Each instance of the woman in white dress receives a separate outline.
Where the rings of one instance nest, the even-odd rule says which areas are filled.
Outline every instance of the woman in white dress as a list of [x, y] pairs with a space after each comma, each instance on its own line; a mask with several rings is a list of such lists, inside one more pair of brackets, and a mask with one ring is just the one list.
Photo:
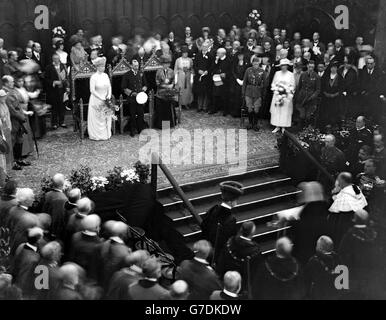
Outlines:
[[[271, 123], [275, 128], [272, 133], [277, 133], [280, 129], [284, 132], [284, 128], [291, 127], [292, 122], [293, 106], [293, 95], [295, 87], [295, 79], [293, 73], [287, 70], [291, 62], [287, 59], [282, 59], [279, 66], [281, 70], [276, 72], [272, 84], [272, 89], [274, 93], [270, 109], [271, 117]], [[277, 91], [278, 87], [285, 87], [288, 95], [284, 95]]]
[[111, 139], [112, 118], [115, 112], [108, 108], [106, 104], [106, 99], [111, 99], [112, 91], [110, 80], [108, 76], [105, 72], [106, 60], [105, 56], [95, 60], [94, 63], [98, 71], [90, 77], [90, 96], [88, 110], [88, 117], [87, 122], [89, 139], [98, 141]]
[[193, 100], [193, 94], [192, 90], [194, 73], [193, 72], [193, 60], [188, 57], [188, 47], [184, 45], [181, 49], [182, 56], [176, 60], [175, 65], [174, 71], [175, 75], [175, 82], [176, 88], [179, 92], [179, 106], [189, 107]]

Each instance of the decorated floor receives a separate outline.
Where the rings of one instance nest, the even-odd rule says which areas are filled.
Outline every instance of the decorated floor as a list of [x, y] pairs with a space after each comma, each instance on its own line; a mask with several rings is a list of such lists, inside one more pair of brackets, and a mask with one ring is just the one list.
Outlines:
[[[267, 122], [259, 132], [249, 131], [240, 132], [240, 119], [200, 113], [192, 110], [184, 110], [182, 116], [182, 124], [170, 131], [171, 140], [177, 134], [186, 140], [175, 141], [170, 143], [170, 150], [163, 148], [161, 132], [147, 132], [148, 136], [159, 138], [159, 152], [168, 163], [167, 155], [170, 154], [173, 161], [167, 164], [176, 179], [180, 183], [196, 181], [230, 173], [229, 169], [242, 170], [275, 165], [278, 161], [278, 152], [276, 148], [276, 141]], [[38, 141], [40, 155], [38, 159], [35, 154], [31, 159], [32, 166], [26, 168], [22, 171], [14, 171], [10, 174], [25, 187], [30, 187], [37, 191], [40, 189], [40, 182], [44, 176], [60, 172], [64, 174], [69, 174], [71, 170], [85, 164], [92, 169], [93, 174], [97, 176], [104, 175], [115, 166], [130, 167], [138, 160], [140, 148], [149, 148], [149, 141], [140, 141], [139, 137], [131, 138], [128, 133], [115, 135], [108, 141], [93, 141], [86, 139], [81, 141], [78, 134], [73, 132], [71, 125], [68, 129], [59, 129], [55, 131], [49, 131], [45, 137]], [[197, 129], [210, 130], [201, 132], [205, 135], [213, 133], [219, 137], [227, 134], [226, 148], [219, 142], [213, 144], [213, 152], [204, 142], [200, 152], [201, 139], [196, 138]], [[158, 182], [160, 187], [169, 185], [164, 175], [160, 172]], [[190, 139], [191, 145], [190, 155], [187, 149], [180, 150]], [[230, 159], [228, 152], [235, 149], [236, 159]], [[201, 153], [201, 162], [194, 157], [199, 153]], [[173, 156], [179, 151], [181, 156]], [[210, 154], [214, 156], [210, 164]], [[235, 165], [241, 160], [242, 165]], [[175, 163], [177, 158], [181, 163]]]

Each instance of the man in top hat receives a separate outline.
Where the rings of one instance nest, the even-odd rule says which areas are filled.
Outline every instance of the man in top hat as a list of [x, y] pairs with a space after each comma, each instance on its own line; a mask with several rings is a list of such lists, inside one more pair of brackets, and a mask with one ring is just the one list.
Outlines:
[[129, 101], [130, 121], [130, 136], [134, 137], [136, 129], [139, 135], [144, 128], [144, 105], [137, 104], [136, 97], [138, 93], [147, 91], [147, 84], [146, 79], [140, 71], [140, 65], [139, 61], [133, 58], [131, 62], [131, 69], [123, 76], [121, 86], [123, 91], [127, 96]]
[[214, 250], [214, 260], [215, 262], [228, 239], [237, 233], [236, 218], [232, 215], [232, 210], [237, 204], [237, 200], [243, 193], [243, 185], [237, 182], [231, 181], [227, 181], [220, 183], [220, 187], [222, 199], [222, 203], [211, 208], [207, 213], [201, 225], [203, 239], [205, 239], [212, 243]]

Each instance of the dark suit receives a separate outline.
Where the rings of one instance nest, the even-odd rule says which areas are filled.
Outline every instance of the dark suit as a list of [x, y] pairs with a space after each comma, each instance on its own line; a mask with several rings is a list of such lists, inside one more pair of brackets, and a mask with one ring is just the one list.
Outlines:
[[108, 51], [107, 54], [106, 59], [107, 57], [107, 64], [109, 64], [113, 67], [117, 64], [118, 64], [121, 58], [122, 52], [122, 50], [118, 47], [116, 48], [112, 46]]
[[371, 118], [375, 119], [379, 115], [381, 115], [380, 109], [381, 105], [379, 96], [382, 92], [381, 85], [381, 79], [382, 75], [379, 69], [375, 68], [371, 71], [366, 67], [362, 68], [364, 69], [359, 70], [359, 91], [362, 97], [362, 106], [364, 110], [364, 115]]
[[235, 235], [237, 231], [236, 220], [232, 213], [231, 209], [229, 209], [221, 205], [216, 205], [209, 210], [203, 220], [201, 225], [202, 233], [202, 238], [205, 239], [211, 243], [215, 250], [215, 261], [218, 256], [229, 238]]
[[89, 278], [96, 279], [97, 277], [98, 271], [97, 269], [99, 266], [97, 262], [97, 253], [100, 247], [102, 240], [97, 236], [88, 235], [82, 232], [78, 232], [73, 235], [71, 243], [70, 257], [70, 261], [74, 262], [78, 264], [83, 268], [84, 268]]
[[111, 278], [115, 272], [119, 270], [123, 263], [125, 259], [131, 251], [124, 243], [118, 243], [113, 239], [109, 239], [100, 246], [98, 255], [99, 257], [100, 265], [98, 279], [99, 277], [99, 283], [107, 290]]
[[247, 268], [247, 257], [251, 258], [249, 264], [251, 270], [255, 270], [263, 261], [259, 245], [255, 242], [251, 240], [248, 240], [239, 236], [236, 236], [229, 239], [226, 245], [223, 249], [220, 255], [216, 268], [216, 270], [220, 277], [222, 278], [227, 271], [235, 271], [239, 272], [242, 277], [244, 287], [246, 287], [248, 279], [247, 276], [248, 275]]
[[111, 300], [130, 300], [129, 290], [129, 286], [143, 278], [142, 269], [141, 271], [139, 267], [133, 266], [129, 268], [124, 268], [116, 272], [112, 277], [110, 281], [108, 290], [106, 294], [106, 299]]
[[61, 285], [54, 294], [53, 297], [54, 300], [83, 300], [83, 298], [81, 294], [77, 291], [73, 289]]
[[51, 216], [52, 220], [51, 228], [51, 232], [57, 236], [57, 237], [62, 238], [64, 233], [65, 227], [65, 223], [64, 206], [68, 199], [64, 193], [58, 190], [52, 190], [45, 194], [43, 209], [43, 211]]
[[[52, 105], [52, 125], [61, 125], [64, 123], [65, 111], [65, 107], [63, 103], [63, 99], [66, 89], [69, 85], [67, 71], [66, 67], [62, 64], [59, 65], [60, 74], [61, 73], [65, 79], [61, 79], [57, 70], [53, 64], [47, 66], [45, 74], [46, 85], [47, 97], [47, 102]], [[54, 87], [54, 81], [61, 81], [61, 86], [55, 85]]]
[[[20, 105], [18, 97], [18, 93], [16, 89], [8, 90], [6, 87], [5, 89], [8, 93], [6, 99], [6, 103], [8, 107], [10, 114], [12, 126], [11, 134], [12, 134], [12, 145], [18, 144], [22, 144], [23, 140], [23, 134], [25, 129], [23, 124], [27, 119], [23, 112], [23, 111]], [[15, 159], [20, 161], [21, 154], [15, 154]], [[21, 149], [20, 152], [21, 153]]]
[[[212, 57], [208, 54], [204, 54], [200, 51], [196, 56], [193, 65], [195, 76], [193, 89], [195, 94], [197, 98], [198, 110], [206, 110], [209, 105], [210, 101], [210, 94], [212, 86], [211, 76], [209, 74], [212, 62]], [[204, 72], [206, 71], [209, 73], [205, 76], [201, 77], [200, 70]]]
[[358, 87], [358, 76], [356, 70], [352, 67], [348, 69], [345, 75], [343, 66], [338, 69], [338, 74], [343, 78], [342, 83], [342, 92], [346, 92], [348, 94], [345, 96], [343, 96], [341, 116], [344, 119], [349, 116], [355, 117], [359, 115], [358, 110], [357, 102], [354, 95], [357, 91]]
[[297, 261], [293, 257], [284, 258], [280, 258], [276, 256], [272, 256], [267, 258], [265, 262], [256, 270], [252, 290], [253, 299], [262, 300], [300, 300], [304, 298], [305, 294], [305, 289], [300, 267]]
[[32, 59], [39, 65], [42, 72], [44, 72], [45, 68], [47, 64], [47, 61], [44, 54], [42, 53], [39, 54], [39, 59], [37, 56], [35, 51], [33, 51]]
[[16, 206], [11, 208], [8, 216], [7, 225], [11, 232], [10, 239], [10, 244], [11, 254], [15, 253], [19, 245], [27, 241], [27, 230], [34, 227], [38, 226], [38, 217], [34, 214], [31, 213], [20, 206]]
[[17, 205], [17, 203], [15, 197], [16, 196], [10, 196], [4, 195], [1, 197], [0, 204], [0, 227], [5, 227], [5, 222], [6, 222], [11, 208]]
[[161, 300], [168, 295], [168, 291], [160, 285], [157, 281], [153, 281], [145, 279], [142, 279], [137, 282], [129, 286], [129, 296], [131, 300]]
[[178, 278], [183, 280], [187, 282], [189, 287], [190, 293], [189, 300], [208, 300], [213, 291], [218, 290], [221, 288], [220, 282], [215, 272], [209, 265], [199, 261], [193, 259], [191, 260], [186, 260], [181, 263], [178, 272]]
[[35, 276], [34, 270], [40, 260], [40, 256], [38, 252], [36, 252], [26, 244], [16, 256], [12, 266], [12, 273], [14, 280], [15, 285], [19, 287], [22, 291], [24, 297], [30, 297], [35, 295], [36, 291], [34, 286]]

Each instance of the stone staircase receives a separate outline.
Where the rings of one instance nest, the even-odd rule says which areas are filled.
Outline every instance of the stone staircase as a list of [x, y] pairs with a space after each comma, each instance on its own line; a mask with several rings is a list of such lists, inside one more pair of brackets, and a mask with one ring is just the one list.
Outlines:
[[[247, 171], [246, 173], [230, 176], [225, 176], [182, 185], [181, 187], [191, 202], [198, 214], [203, 218], [207, 210], [221, 201], [221, 194], [218, 184], [223, 181], [232, 180], [240, 182], [244, 185], [244, 195], [239, 199], [238, 204], [234, 211], [238, 224], [248, 221], [255, 222], [257, 229], [255, 239], [261, 246], [263, 253], [267, 254], [274, 251], [274, 244], [279, 234], [283, 234], [289, 227], [278, 227], [270, 224], [278, 212], [296, 210], [299, 206], [296, 201], [296, 195], [301, 191], [294, 186], [290, 178], [281, 172], [279, 166], [273, 166], [260, 169]], [[201, 231], [194, 218], [185, 207], [182, 201], [174, 191], [172, 187], [168, 187], [158, 190], [158, 200], [163, 204], [166, 214], [172, 219], [174, 226], [183, 236], [189, 247], [200, 238]]]

